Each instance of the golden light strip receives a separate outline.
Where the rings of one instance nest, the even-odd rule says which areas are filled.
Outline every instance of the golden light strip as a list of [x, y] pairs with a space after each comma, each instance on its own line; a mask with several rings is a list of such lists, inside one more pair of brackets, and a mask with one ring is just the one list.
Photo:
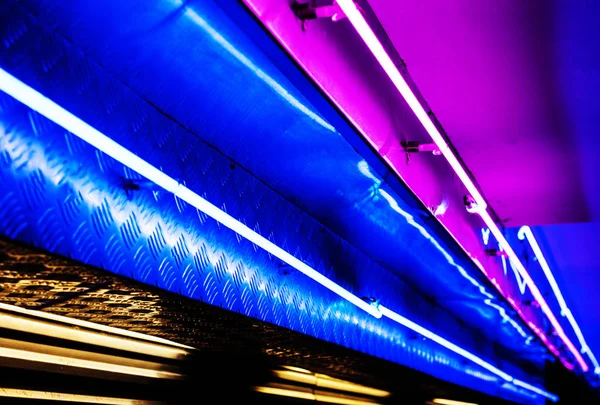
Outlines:
[[299, 399], [328, 403], [347, 405], [372, 405], [377, 403], [363, 399], [353, 398], [341, 396], [336, 396], [332, 394], [326, 394], [314, 393], [310, 390], [305, 390], [294, 387], [290, 388], [263, 386], [254, 387], [254, 390], [261, 393]]
[[357, 384], [347, 381], [333, 378], [323, 374], [309, 374], [304, 370], [300, 372], [298, 371], [293, 371], [288, 368], [288, 370], [275, 370], [274, 373], [277, 377], [288, 381], [292, 381], [309, 385], [313, 385], [317, 387], [370, 396], [379, 397], [386, 397], [391, 394], [387, 391], [381, 390]]
[[96, 331], [105, 332], [110, 334], [122, 336], [170, 346], [177, 347], [184, 349], [193, 350], [192, 347], [181, 344], [157, 337], [130, 331], [86, 321], [67, 317], [45, 312], [30, 310], [6, 304], [0, 303], [0, 310], [19, 314], [31, 317], [43, 319], [84, 328]]
[[34, 400], [43, 400], [67, 402], [96, 404], [119, 405], [158, 405], [162, 402], [109, 397], [93, 396], [54, 392], [29, 390], [9, 388], [0, 388], [0, 398], [14, 398]]
[[432, 400], [433, 405], [434, 404], [445, 405], [478, 405], [478, 404], [459, 401], [446, 399], [441, 399], [437, 398]]
[[116, 349], [131, 352], [173, 359], [180, 359], [184, 357], [188, 354], [188, 350], [179, 347], [151, 342], [131, 339], [112, 334], [110, 335], [99, 332], [82, 329], [78, 329], [72, 326], [65, 326], [50, 322], [26, 318], [18, 315], [8, 314], [0, 314], [0, 324], [3, 328], [47, 336], [54, 336], [62, 339]]
[[162, 370], [164, 366], [158, 363], [129, 359], [121, 357], [98, 354], [76, 350], [66, 349], [32, 343], [0, 338], [0, 358], [21, 360], [39, 363], [78, 368], [143, 377], [166, 379], [177, 379], [183, 376], [178, 373]]

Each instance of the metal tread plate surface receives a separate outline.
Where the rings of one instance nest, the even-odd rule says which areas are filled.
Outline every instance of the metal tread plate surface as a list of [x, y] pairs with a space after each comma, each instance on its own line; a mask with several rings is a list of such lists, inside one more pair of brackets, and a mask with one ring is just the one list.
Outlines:
[[[0, 229], [4, 235], [25, 241], [161, 288], [412, 367], [485, 392], [526, 401], [540, 400], [521, 391], [513, 392], [498, 384], [497, 378], [428, 341], [423, 341], [390, 321], [373, 319], [298, 273], [292, 271], [268, 254], [175, 197], [151, 184], [56, 125], [3, 94], [0, 98], [1, 147], [0, 178], [5, 193], [0, 201]], [[200, 190], [213, 203], [356, 294], [393, 303], [412, 319], [488, 358], [493, 359], [517, 375], [525, 373], [500, 357], [481, 335], [468, 329], [448, 313], [424, 298], [394, 275], [275, 192], [232, 161], [188, 132], [113, 78], [62, 39], [40, 27], [26, 14], [10, 21], [13, 36], [3, 33], [11, 48], [22, 48], [15, 54], [31, 55], [31, 46], [41, 46], [57, 57], [48, 60], [43, 52], [34, 65], [48, 75], [37, 83], [44, 88], [64, 84], [64, 97], [77, 87], [80, 94], [94, 94], [75, 107], [103, 131], [118, 135], [123, 143], [193, 189]], [[28, 78], [36, 77], [37, 72], [29, 72]]]

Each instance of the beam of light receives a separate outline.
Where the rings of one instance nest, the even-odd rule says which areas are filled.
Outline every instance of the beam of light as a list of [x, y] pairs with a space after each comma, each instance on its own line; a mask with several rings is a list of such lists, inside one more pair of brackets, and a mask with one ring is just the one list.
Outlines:
[[4, 388], [0, 387], [0, 398], [7, 398], [31, 400], [43, 400], [92, 404], [119, 405], [158, 405], [163, 403], [161, 402], [122, 398], [97, 396], [76, 394], [34, 390], [10, 388]]
[[[117, 330], [121, 333], [106, 333], [111, 329], [117, 329], [108, 327], [101, 329], [91, 322], [79, 321], [74, 328], [70, 318], [53, 315], [53, 322], [48, 319], [52, 317], [38, 316], [37, 312], [43, 313], [39, 311], [33, 311], [4, 304], [0, 304], [0, 324], [3, 328], [40, 335], [57, 337], [63, 339], [83, 343], [153, 356], [174, 359], [182, 359], [190, 353], [191, 348], [185, 349], [180, 347], [172, 342], [166, 341], [170, 344], [159, 343], [137, 339], [137, 334], [124, 330]], [[22, 316], [25, 314], [29, 315], [33, 318]], [[125, 338], [122, 332], [125, 332]]]
[[272, 386], [259, 386], [252, 388], [257, 392], [265, 394], [281, 396], [298, 399], [302, 399], [312, 401], [319, 403], [328, 403], [344, 405], [371, 405], [379, 403], [363, 398], [337, 395], [331, 392], [322, 392], [308, 388], [285, 385], [272, 384]]
[[557, 396], [534, 386], [523, 382], [514, 378], [510, 375], [475, 355], [462, 348], [429, 330], [393, 311], [383, 306], [378, 307], [385, 318], [386, 317], [415, 332], [422, 336], [431, 340], [466, 359], [496, 375], [505, 381], [526, 389], [549, 399], [554, 402], [559, 401]]
[[461, 401], [460, 401], [445, 399], [436, 398], [432, 400], [432, 403], [442, 405], [479, 405], [474, 403], [469, 403]]
[[80, 350], [66, 349], [34, 343], [23, 342], [0, 338], [0, 357], [5, 362], [10, 359], [15, 360], [22, 360], [34, 363], [39, 363], [58, 366], [62, 368], [69, 367], [148, 378], [165, 379], [178, 379], [183, 377], [180, 373], [162, 370], [163, 365], [156, 363], [109, 355], [101, 355]]
[[553, 402], [557, 402], [558, 401], [558, 397], [530, 384], [527, 383], [517, 379], [514, 379], [513, 382], [514, 385], [524, 388], [528, 390], [536, 393], [547, 398]]
[[581, 346], [581, 353], [587, 354], [594, 366], [594, 371], [596, 374], [600, 374], [600, 365], [587, 343], [580, 328], [568, 306], [562, 294], [561, 290], [539, 245], [530, 227], [528, 226], [522, 226], [517, 233], [520, 240], [527, 240], [551, 287], [560, 307], [562, 316], [567, 318], [576, 335]]
[[275, 376], [281, 379], [332, 390], [357, 394], [375, 397], [387, 397], [391, 394], [387, 391], [386, 391], [362, 385], [339, 379], [336, 379], [326, 375], [316, 373], [295, 371], [287, 369], [289, 370], [275, 370], [274, 372]]
[[487, 203], [466, 171], [428, 114], [423, 107], [373, 31], [370, 27], [353, 0], [335, 0], [338, 4], [348, 19], [398, 91], [406, 102], [468, 191], [476, 204], [478, 213], [507, 253], [530, 288], [534, 297], [553, 326], [557, 334], [571, 352], [585, 373], [589, 368], [582, 356], [567, 336], [533, 281], [504, 237], [498, 226], [494, 222], [487, 210]]
[[380, 318], [381, 314], [376, 307], [358, 297], [309, 266], [206, 200], [196, 193], [108, 137], [35, 90], [0, 68], [0, 89], [20, 102], [54, 122], [82, 140], [166, 190], [271, 254], [331, 291], [375, 317]]

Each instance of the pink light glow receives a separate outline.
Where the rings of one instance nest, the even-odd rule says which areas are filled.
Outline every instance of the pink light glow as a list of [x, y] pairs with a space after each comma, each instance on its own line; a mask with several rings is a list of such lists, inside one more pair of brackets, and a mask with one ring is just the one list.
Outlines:
[[377, 38], [352, 0], [337, 0], [337, 2], [359, 34], [367, 46], [371, 51], [418, 119], [432, 138], [440, 151], [452, 167], [467, 189], [477, 204], [478, 210], [484, 210], [487, 206], [486, 201], [477, 189], [441, 134], [426, 112]]
[[[336, 0], [338, 4], [369, 49], [430, 136], [477, 204], [477, 211], [500, 245], [508, 255], [513, 265], [529, 287], [534, 298], [538, 303], [559, 337], [576, 359], [583, 371], [587, 372], [589, 368], [585, 361], [568, 337], [539, 290], [510, 245], [487, 211], [487, 203], [429, 116], [376, 36], [358, 9], [353, 0]], [[549, 343], [541, 330], [534, 328], [536, 333], [554, 354], [559, 357], [558, 350]], [[523, 314], [511, 300], [514, 307], [524, 320]], [[569, 363], [564, 360], [565, 366]]]

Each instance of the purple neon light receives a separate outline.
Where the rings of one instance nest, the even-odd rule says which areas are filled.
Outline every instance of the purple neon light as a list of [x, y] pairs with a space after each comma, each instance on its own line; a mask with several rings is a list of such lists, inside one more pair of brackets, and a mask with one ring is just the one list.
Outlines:
[[442, 135], [427, 113], [378, 39], [357, 7], [353, 0], [335, 0], [376, 59], [430, 136], [477, 204], [477, 211], [485, 223], [506, 253], [514, 266], [529, 287], [534, 298], [538, 303], [559, 337], [573, 355], [583, 371], [587, 372], [589, 368], [586, 362], [565, 333], [559, 322], [552, 312], [542, 294], [490, 215], [487, 210], [487, 203], [458, 159], [454, 154]]

